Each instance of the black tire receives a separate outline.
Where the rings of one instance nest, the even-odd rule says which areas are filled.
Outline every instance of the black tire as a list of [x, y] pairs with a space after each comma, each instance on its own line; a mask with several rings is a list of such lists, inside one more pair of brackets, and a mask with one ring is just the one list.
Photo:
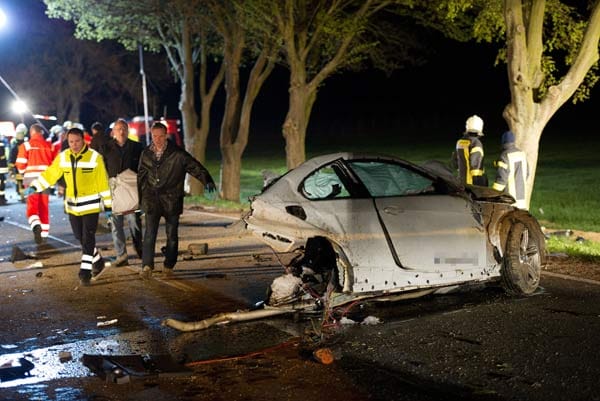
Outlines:
[[537, 241], [537, 236], [530, 233], [527, 225], [520, 221], [516, 221], [512, 226], [508, 235], [501, 274], [503, 289], [510, 295], [514, 295], [519, 296], [532, 294], [537, 288], [539, 284], [542, 261], [540, 246]]

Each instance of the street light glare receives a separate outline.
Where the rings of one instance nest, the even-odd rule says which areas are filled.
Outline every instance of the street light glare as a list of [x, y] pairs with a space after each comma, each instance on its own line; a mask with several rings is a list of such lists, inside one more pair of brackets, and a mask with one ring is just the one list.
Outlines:
[[27, 112], [28, 111], [28, 107], [24, 101], [19, 100], [13, 102], [12, 107], [13, 111], [18, 114], [23, 114]]
[[4, 27], [5, 26], [7, 21], [7, 17], [4, 11], [0, 8], [0, 29]]

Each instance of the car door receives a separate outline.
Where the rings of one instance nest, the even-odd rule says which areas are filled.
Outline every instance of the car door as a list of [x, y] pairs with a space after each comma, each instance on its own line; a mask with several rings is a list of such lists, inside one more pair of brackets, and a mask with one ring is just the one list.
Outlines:
[[348, 163], [353, 172], [358, 176], [373, 198], [379, 218], [397, 264], [406, 269], [427, 272], [442, 272], [464, 268], [469, 269], [486, 266], [486, 234], [480, 216], [469, 199], [442, 193], [436, 187], [434, 179], [407, 165], [385, 160], [355, 160]]
[[349, 175], [346, 167], [340, 160], [323, 166], [307, 176], [300, 184], [299, 191], [307, 199], [301, 204], [306, 216], [306, 222], [326, 232], [328, 237], [341, 246], [349, 263], [353, 269], [355, 282], [368, 283], [368, 288], [379, 287], [378, 282], [385, 282], [387, 276], [383, 272], [397, 269], [385, 234], [379, 221], [373, 200], [368, 194], [360, 182], [354, 181], [355, 177]]

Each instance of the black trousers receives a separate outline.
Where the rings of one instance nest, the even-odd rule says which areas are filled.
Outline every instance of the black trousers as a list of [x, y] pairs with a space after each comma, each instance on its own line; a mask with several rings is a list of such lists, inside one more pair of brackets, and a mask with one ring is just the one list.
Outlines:
[[73, 234], [80, 243], [82, 247], [82, 252], [81, 269], [86, 270], [92, 270], [93, 263], [99, 260], [100, 256], [95, 246], [96, 238], [96, 231], [98, 224], [99, 213], [95, 213], [79, 216], [69, 214], [69, 219]]
[[[150, 214], [146, 213], [145, 218], [145, 231], [143, 240], [142, 265], [154, 268], [155, 246], [160, 221], [162, 214]], [[178, 250], [178, 236], [179, 214], [172, 216], [164, 216], [167, 241], [166, 248], [164, 266], [168, 268], [173, 268], [177, 262]]]

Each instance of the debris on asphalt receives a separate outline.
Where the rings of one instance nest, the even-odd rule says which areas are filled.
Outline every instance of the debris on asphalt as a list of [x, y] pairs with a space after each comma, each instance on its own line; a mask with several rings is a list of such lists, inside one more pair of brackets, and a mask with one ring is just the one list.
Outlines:
[[29, 288], [27, 289], [15, 289], [16, 292], [19, 292], [23, 294], [29, 293], [33, 292], [33, 289], [29, 289]]
[[37, 272], [35, 276], [38, 278], [43, 276], [43, 273], [41, 272]]
[[35, 255], [30, 254], [26, 254], [21, 248], [15, 245], [12, 247], [12, 251], [10, 261], [13, 263], [17, 261], [20, 261], [28, 259], [36, 259]]
[[180, 376], [188, 376], [192, 374], [192, 370], [178, 363], [169, 355], [147, 355], [143, 357], [139, 355], [96, 355], [84, 354], [82, 358], [83, 364], [95, 374], [109, 383], [122, 384], [127, 383], [134, 379], [158, 378]]
[[18, 365], [15, 365], [15, 361], [11, 360], [5, 363], [0, 366], [0, 381], [3, 382], [13, 380], [30, 376], [30, 372], [35, 366], [34, 364], [25, 358], [22, 357], [18, 359]]
[[27, 269], [43, 268], [44, 267], [42, 262], [41, 261], [37, 261], [27, 266]]
[[372, 316], [368, 316], [360, 323], [363, 325], [376, 325], [381, 323], [381, 321], [379, 318]]
[[188, 250], [189, 252], [192, 256], [205, 255], [208, 253], [208, 244], [206, 243], [192, 243], [188, 245]]
[[333, 363], [335, 359], [332, 351], [328, 348], [319, 348], [313, 352], [313, 356], [316, 361], [322, 364], [327, 365], [331, 364]]
[[118, 321], [118, 319], [114, 319], [105, 321], [97, 322], [97, 327], [102, 327], [112, 325], [117, 323]]
[[71, 360], [72, 360], [72, 355], [70, 352], [66, 351], [62, 351], [58, 353], [59, 360], [61, 363], [65, 363]]
[[573, 231], [569, 229], [565, 230], [560, 230], [547, 233], [548, 236], [565, 237], [570, 237], [573, 233]]

